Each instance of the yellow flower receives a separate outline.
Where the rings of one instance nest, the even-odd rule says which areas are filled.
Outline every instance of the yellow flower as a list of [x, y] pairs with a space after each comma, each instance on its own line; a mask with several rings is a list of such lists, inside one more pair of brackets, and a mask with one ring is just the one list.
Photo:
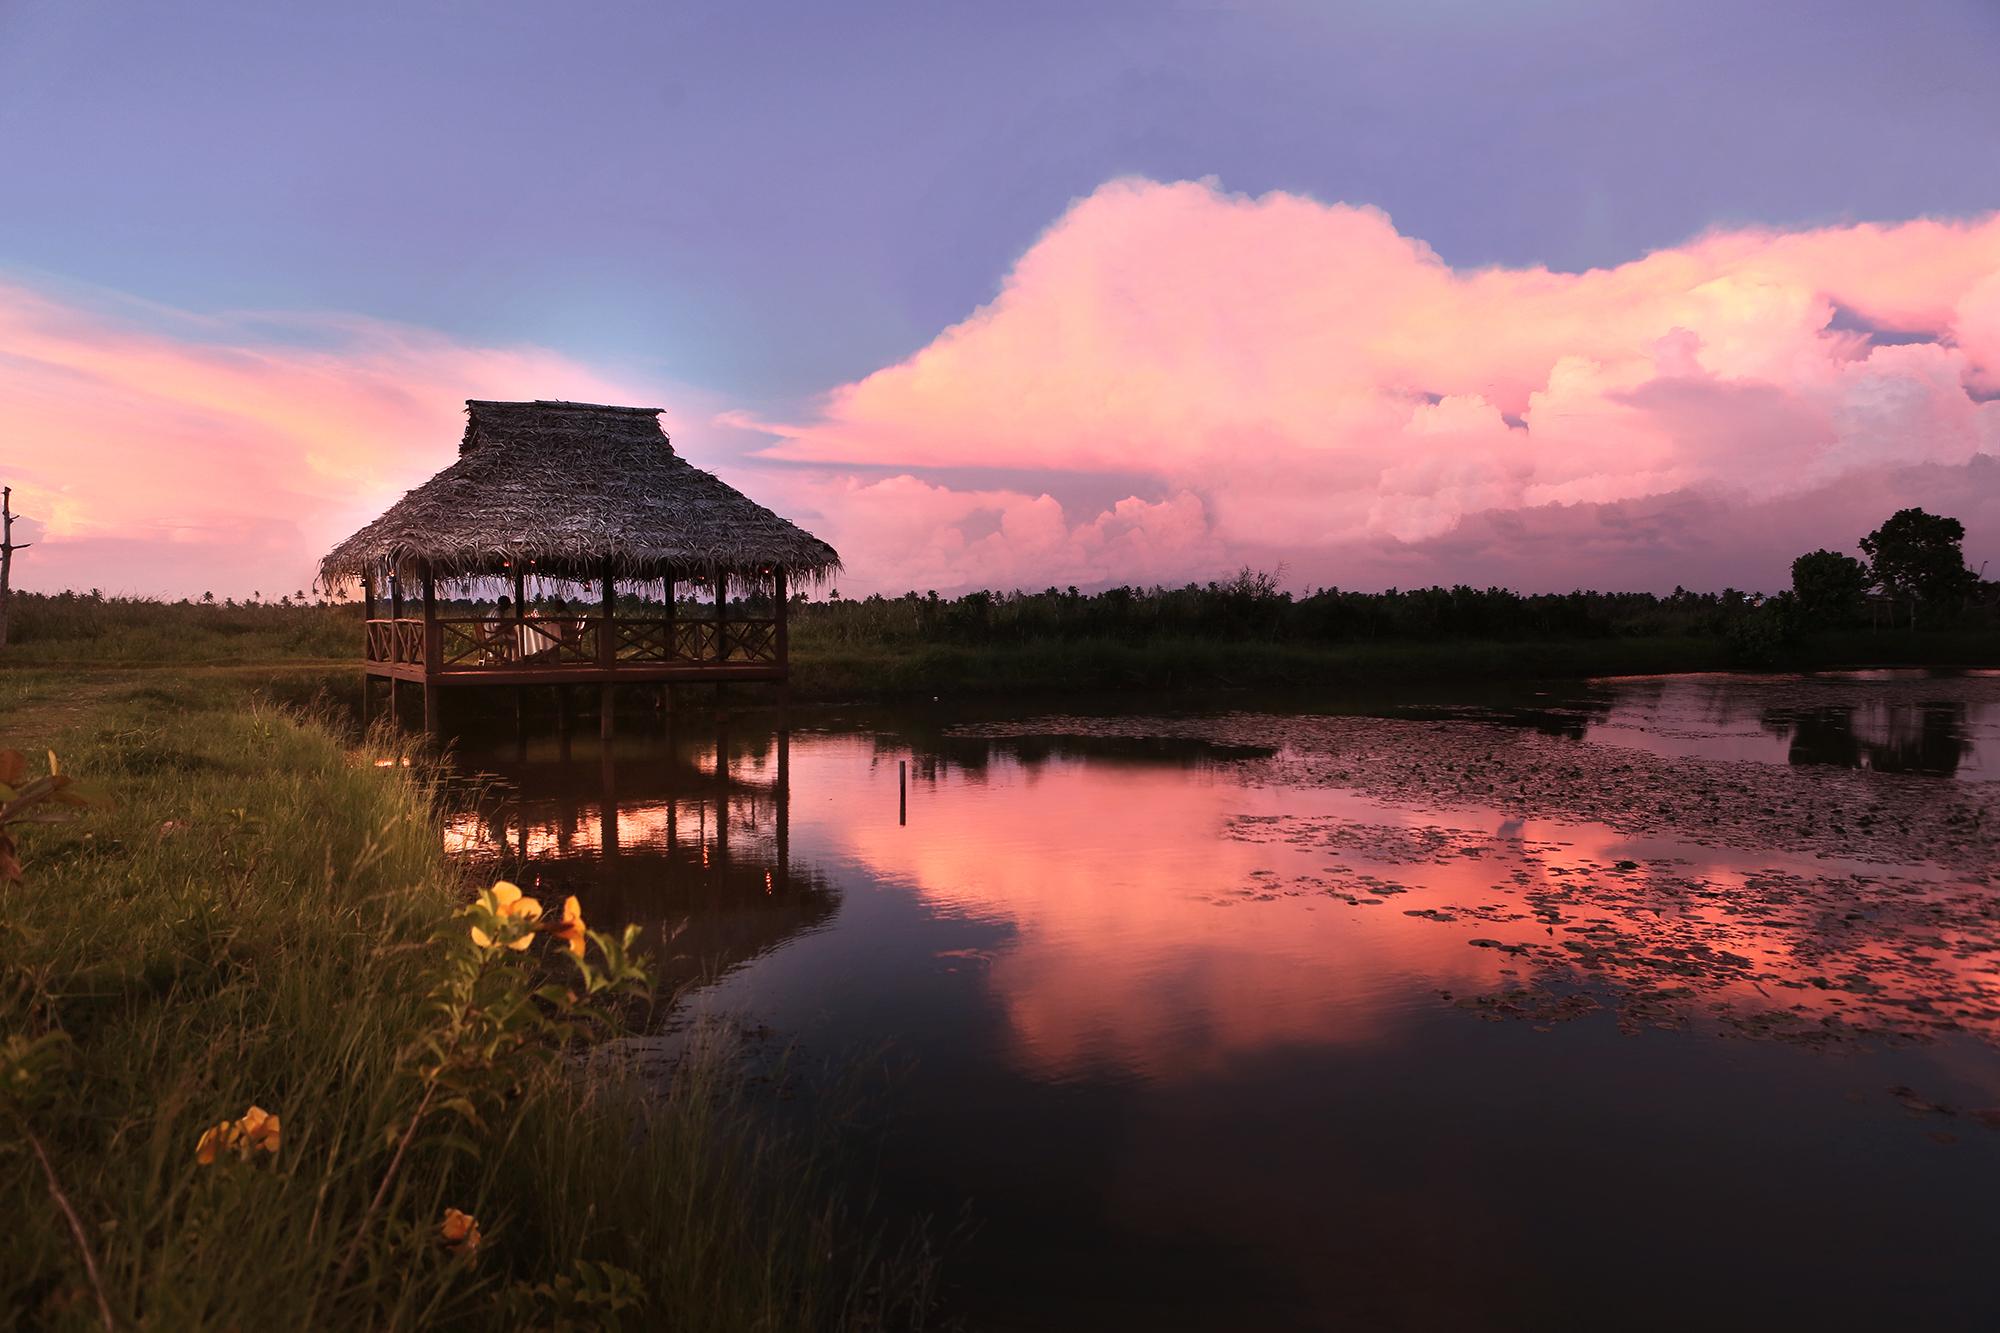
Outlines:
[[202, 1166], [212, 1165], [221, 1151], [235, 1147], [236, 1125], [229, 1121], [222, 1121], [204, 1131], [197, 1144], [197, 1163]]
[[[521, 890], [511, 882], [499, 881], [481, 895], [481, 905], [496, 916], [523, 920], [530, 925], [542, 915], [540, 900], [522, 894]], [[480, 925], [470, 927], [470, 938], [481, 948], [495, 947], [495, 941]], [[521, 933], [507, 940], [507, 947], [518, 951], [527, 949], [532, 941], [531, 929], [523, 929]]]
[[446, 1207], [439, 1229], [440, 1240], [452, 1253], [462, 1256], [469, 1256], [478, 1250], [482, 1237], [476, 1218], [455, 1208]]
[[235, 1121], [221, 1121], [204, 1131], [197, 1144], [197, 1163], [203, 1166], [212, 1165], [223, 1152], [232, 1151], [246, 1160], [259, 1148], [274, 1155], [278, 1152], [280, 1143], [280, 1118], [252, 1104], [244, 1116]]
[[278, 1151], [280, 1144], [280, 1117], [266, 1112], [254, 1104], [237, 1123], [237, 1129], [243, 1137], [243, 1150], [246, 1155], [260, 1148], [274, 1156]]
[[552, 931], [555, 937], [564, 943], [577, 958], [583, 958], [585, 950], [585, 923], [577, 898], [572, 895], [567, 897], [563, 905], [560, 922]]

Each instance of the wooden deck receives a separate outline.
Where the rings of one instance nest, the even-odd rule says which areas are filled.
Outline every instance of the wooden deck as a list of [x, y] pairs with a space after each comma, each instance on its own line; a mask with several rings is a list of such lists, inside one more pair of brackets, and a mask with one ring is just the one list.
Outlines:
[[700, 619], [524, 616], [372, 619], [366, 622], [365, 670], [372, 675], [439, 684], [527, 685], [570, 682], [782, 680], [787, 670], [784, 618]]
[[389, 681], [393, 712], [395, 683], [407, 680], [423, 686], [425, 730], [434, 733], [439, 726], [437, 691], [444, 687], [599, 686], [603, 734], [611, 733], [611, 687], [624, 683], [665, 684], [785, 683], [788, 677], [788, 634], [782, 605], [776, 618], [697, 619], [666, 617], [571, 616], [401, 617], [367, 619], [363, 667], [366, 677]]

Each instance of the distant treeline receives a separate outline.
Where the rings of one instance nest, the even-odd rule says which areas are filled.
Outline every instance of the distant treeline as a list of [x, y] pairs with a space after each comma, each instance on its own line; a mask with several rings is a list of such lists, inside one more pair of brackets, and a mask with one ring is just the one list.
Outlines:
[[1701, 594], [1678, 588], [1670, 595], [1581, 591], [1559, 594], [1525, 594], [1501, 588], [1435, 587], [1370, 593], [1324, 588], [1299, 597], [1278, 588], [1275, 576], [1247, 569], [1229, 581], [1173, 587], [1118, 587], [1086, 594], [1073, 587], [1032, 592], [976, 592], [947, 600], [934, 593], [823, 602], [800, 606], [794, 623], [801, 638], [853, 646], [888, 646], [914, 642], [993, 646], [1052, 640], [1103, 638], [1129, 642], [1156, 639], [1249, 639], [1306, 644], [1373, 640], [1550, 639], [1727, 635], [1765, 600], [1737, 590]]
[[[1772, 595], [1736, 590], [1666, 594], [1582, 591], [1537, 594], [1462, 585], [1367, 593], [1325, 587], [1300, 595], [1281, 589], [1277, 575], [1246, 569], [1229, 580], [1186, 585], [971, 593], [946, 599], [934, 592], [792, 603], [792, 642], [801, 662], [856, 654], [878, 659], [922, 648], [1001, 654], [1030, 647], [1260, 644], [1287, 651], [1477, 642], [1500, 644], [1672, 641], [1713, 644], [1720, 661], [1749, 666], [1802, 664], [1816, 656], [1852, 656], [1856, 635], [1941, 631], [1961, 642], [2000, 631], [2000, 586], [1965, 568], [1958, 521], [1904, 509], [1858, 543], [1868, 560], [1822, 549], [1794, 561], [1792, 588]], [[344, 659], [358, 654], [360, 607], [291, 593], [274, 600], [159, 600], [110, 597], [94, 591], [13, 595], [10, 656], [21, 660], [94, 659], [122, 661], [315, 658]], [[494, 614], [493, 603], [440, 602], [445, 615]], [[581, 614], [595, 613], [595, 590], [578, 588], [567, 603]], [[623, 614], [657, 614], [658, 604], [621, 596]], [[706, 598], [688, 597], [682, 615], [713, 615]], [[741, 601], [740, 614], [769, 615], [767, 598]]]

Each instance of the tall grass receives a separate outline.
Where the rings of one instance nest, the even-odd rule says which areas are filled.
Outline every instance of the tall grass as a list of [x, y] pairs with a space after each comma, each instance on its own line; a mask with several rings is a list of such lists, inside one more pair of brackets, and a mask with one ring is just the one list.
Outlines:
[[8, 645], [3, 660], [26, 664], [75, 663], [79, 662], [132, 664], [261, 661], [358, 657], [361, 638], [361, 607], [285, 596], [283, 601], [249, 603], [110, 597], [95, 592], [15, 593], [10, 598]]
[[[488, 1130], [420, 1135], [400, 1171], [388, 1172], [391, 1140], [412, 1115], [409, 1053], [433, 1019], [425, 998], [468, 891], [444, 859], [426, 776], [380, 742], [351, 748], [319, 722], [269, 709], [244, 710], [225, 688], [180, 682], [103, 689], [80, 710], [54, 711], [46, 682], [9, 672], [0, 696], [0, 744], [55, 744], [69, 769], [107, 792], [115, 805], [23, 836], [26, 879], [0, 888], [0, 1022], [7, 1036], [60, 1035], [67, 1059], [45, 1071], [42, 1096], [0, 1104], [0, 1278], [0, 1326], [87, 1327], [98, 1323], [86, 1247], [117, 1322], [161, 1328], [635, 1326], [702, 1330], [882, 1327], [918, 1321], [927, 1301], [929, 1268], [915, 1249], [891, 1249], [747, 1097], [725, 1046], [697, 1041], [664, 1082], [613, 1047], [502, 1089]], [[283, 1148], [269, 1160], [198, 1165], [194, 1150], [203, 1130], [254, 1105], [282, 1116]], [[473, 1259], [452, 1256], [437, 1239], [446, 1206], [477, 1215], [487, 1242]], [[81, 1247], [56, 1200], [60, 1189], [85, 1231]], [[379, 1214], [369, 1203], [390, 1179]]]

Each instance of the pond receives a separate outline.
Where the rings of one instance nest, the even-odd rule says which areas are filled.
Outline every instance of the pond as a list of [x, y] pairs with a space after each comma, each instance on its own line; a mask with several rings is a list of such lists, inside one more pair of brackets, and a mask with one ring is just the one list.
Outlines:
[[453, 848], [550, 893], [578, 892], [594, 921], [641, 921], [698, 1008], [812, 1060], [882, 1065], [869, 1172], [885, 1209], [967, 1229], [947, 1269], [955, 1308], [972, 1328], [1971, 1327], [2000, 1327], [2000, 910], [2000, 673], [1626, 679], [1315, 708], [1238, 706], [1208, 711], [793, 713], [787, 732], [764, 721], [686, 721], [615, 742], [466, 744], [467, 762], [496, 776], [450, 825]]

